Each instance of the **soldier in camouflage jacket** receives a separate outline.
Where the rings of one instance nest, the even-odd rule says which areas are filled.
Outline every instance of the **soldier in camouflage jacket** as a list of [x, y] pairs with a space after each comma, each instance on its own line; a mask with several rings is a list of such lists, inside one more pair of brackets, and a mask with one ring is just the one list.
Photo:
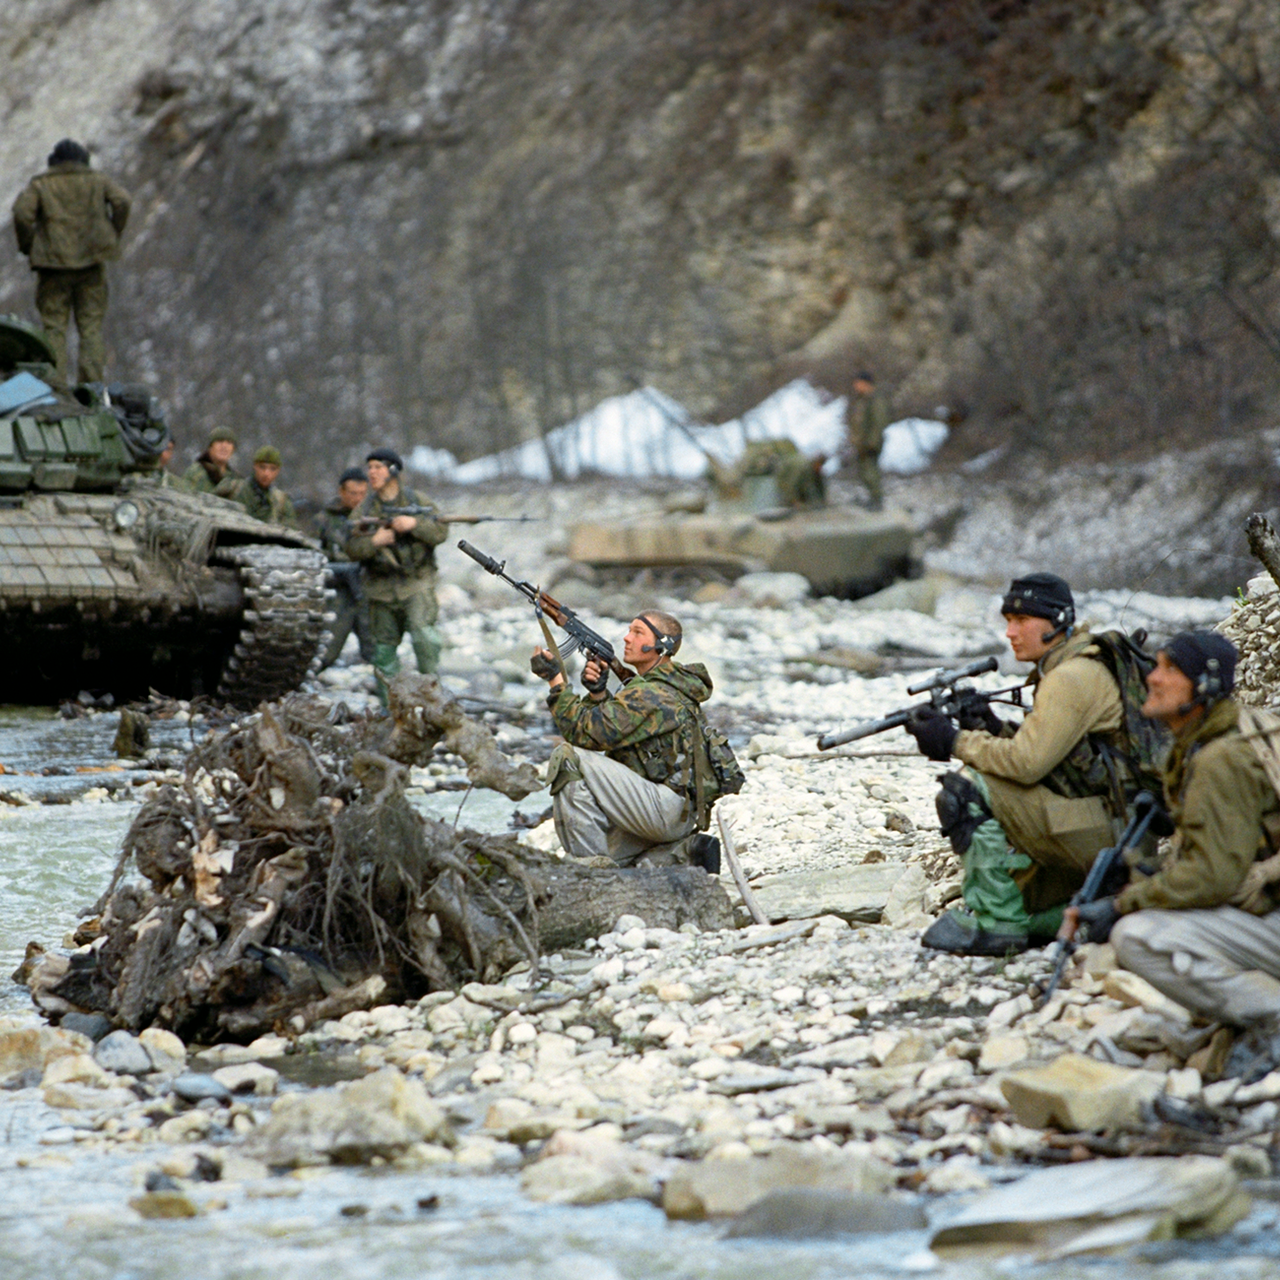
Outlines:
[[682, 638], [679, 621], [655, 609], [635, 617], [624, 640], [624, 660], [638, 673], [614, 695], [604, 689], [605, 670], [599, 663], [589, 662], [582, 676], [587, 696], [573, 695], [549, 651], [538, 650], [532, 667], [550, 682], [548, 701], [555, 725], [566, 741], [553, 753], [548, 770], [557, 833], [566, 852], [578, 857], [605, 857], [622, 866], [641, 860], [660, 865], [689, 861], [688, 840], [696, 824], [695, 794], [698, 752], [702, 751], [701, 705], [713, 691], [710, 677], [702, 664], [685, 666], [672, 660]]

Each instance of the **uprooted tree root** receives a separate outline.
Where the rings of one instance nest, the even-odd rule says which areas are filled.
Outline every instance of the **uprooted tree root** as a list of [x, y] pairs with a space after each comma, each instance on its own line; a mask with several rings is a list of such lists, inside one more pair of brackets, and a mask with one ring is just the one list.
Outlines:
[[537, 972], [539, 956], [606, 931], [621, 912], [635, 910], [653, 925], [723, 927], [732, 922], [728, 901], [719, 884], [697, 868], [595, 869], [541, 855], [515, 840], [456, 829], [417, 814], [404, 795], [409, 765], [426, 763], [439, 741], [466, 760], [471, 781], [520, 800], [539, 785], [533, 766], [508, 762], [485, 727], [468, 719], [433, 677], [400, 676], [391, 688], [391, 719], [352, 715], [320, 699], [295, 694], [209, 739], [190, 754], [181, 785], [166, 786], [141, 809], [125, 838], [119, 864], [75, 955], [40, 960], [30, 978], [33, 997], [46, 1012], [101, 1011], [132, 1031], [156, 1024], [195, 1040], [247, 1039], [272, 1029], [292, 1032], [361, 1007], [496, 978], [523, 959]]

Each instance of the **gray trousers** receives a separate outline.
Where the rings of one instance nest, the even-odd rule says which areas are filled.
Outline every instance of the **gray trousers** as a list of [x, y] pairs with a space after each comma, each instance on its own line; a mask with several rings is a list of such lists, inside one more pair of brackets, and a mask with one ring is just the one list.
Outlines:
[[1258, 917], [1228, 905], [1212, 909], [1182, 910], [1142, 910], [1123, 916], [1113, 927], [1110, 938], [1120, 963], [1174, 1000], [1209, 1020], [1245, 1027], [1264, 1018], [1280, 1017], [1280, 910]]
[[694, 816], [687, 801], [668, 787], [650, 781], [601, 753], [562, 745], [553, 755], [550, 770], [555, 828], [562, 847], [573, 857], [606, 856], [622, 866], [630, 866], [655, 849], [682, 839], [694, 830]]

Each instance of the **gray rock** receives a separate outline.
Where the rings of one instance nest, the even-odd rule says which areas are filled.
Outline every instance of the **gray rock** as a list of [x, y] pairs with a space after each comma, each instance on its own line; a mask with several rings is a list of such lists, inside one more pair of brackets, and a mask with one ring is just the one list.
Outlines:
[[93, 1013], [82, 1013], [73, 1011], [64, 1015], [59, 1024], [63, 1029], [80, 1033], [97, 1042], [112, 1032], [112, 1024], [110, 1019], [101, 1014]]
[[734, 1071], [718, 1077], [708, 1085], [708, 1092], [729, 1096], [782, 1089], [801, 1082], [801, 1078], [789, 1071], [761, 1069], [753, 1071]]
[[791, 872], [761, 878], [751, 886], [762, 910], [772, 922], [810, 918], [825, 915], [836, 915], [850, 922], [878, 923], [894, 886], [906, 869], [902, 863], [883, 862], [834, 868], [824, 870]]
[[138, 1039], [128, 1031], [118, 1030], [111, 1032], [98, 1041], [93, 1052], [93, 1057], [102, 1068], [117, 1074], [138, 1076], [152, 1073], [153, 1066], [150, 1056]]
[[228, 1089], [208, 1074], [188, 1073], [175, 1077], [170, 1084], [170, 1091], [185, 1101], [195, 1103], [208, 1099], [228, 1103], [232, 1102], [232, 1095]]
[[923, 1210], [917, 1203], [885, 1196], [801, 1188], [771, 1192], [755, 1203], [730, 1224], [724, 1235], [729, 1238], [762, 1236], [802, 1239], [825, 1238], [849, 1234], [875, 1234], [924, 1230], [927, 1224]]
[[1221, 1234], [1248, 1214], [1250, 1205], [1229, 1162], [1215, 1157], [1188, 1155], [1092, 1161], [1040, 1170], [966, 1204], [937, 1224], [929, 1246], [937, 1253], [963, 1249], [967, 1255], [977, 1245], [1005, 1252], [1011, 1243], [1039, 1258], [1113, 1249], [1146, 1240]]

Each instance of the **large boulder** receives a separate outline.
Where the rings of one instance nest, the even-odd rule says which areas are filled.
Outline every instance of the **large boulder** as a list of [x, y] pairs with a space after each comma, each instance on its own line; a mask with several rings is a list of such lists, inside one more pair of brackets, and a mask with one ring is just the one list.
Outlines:
[[853, 1194], [881, 1194], [893, 1186], [894, 1176], [891, 1168], [873, 1157], [785, 1144], [765, 1154], [740, 1158], [710, 1158], [679, 1168], [665, 1183], [662, 1206], [670, 1219], [698, 1219], [739, 1215], [771, 1193], [787, 1190], [810, 1189]]
[[1184, 1156], [1093, 1161], [1040, 1170], [968, 1203], [936, 1223], [930, 1246], [937, 1252], [1030, 1252], [1041, 1259], [1072, 1253], [1107, 1251], [1146, 1240], [1213, 1235], [1226, 1231], [1248, 1213], [1250, 1205], [1228, 1161], [1214, 1157]]
[[1012, 1072], [1001, 1081], [1001, 1089], [1019, 1123], [1030, 1128], [1043, 1128], [1053, 1123], [1067, 1131], [1102, 1130], [1141, 1122], [1144, 1104], [1150, 1103], [1165, 1087], [1165, 1074], [1118, 1066], [1076, 1054], [1065, 1054], [1047, 1066]]
[[9, 1082], [30, 1072], [34, 1081], [41, 1077], [49, 1063], [59, 1057], [91, 1053], [94, 1043], [87, 1037], [78, 1033], [45, 1026], [0, 1026], [0, 1083]]
[[444, 1112], [428, 1095], [420, 1081], [407, 1079], [392, 1067], [355, 1082], [327, 1090], [283, 1095], [274, 1106], [270, 1117], [248, 1144], [249, 1153], [270, 1166], [367, 1163], [375, 1157], [393, 1158], [418, 1143], [453, 1145], [454, 1139]]
[[803, 870], [762, 877], [751, 886], [763, 912], [774, 922], [830, 915], [838, 916], [852, 923], [879, 923], [899, 879], [912, 871], [901, 863], [885, 862], [840, 867], [826, 870]]

